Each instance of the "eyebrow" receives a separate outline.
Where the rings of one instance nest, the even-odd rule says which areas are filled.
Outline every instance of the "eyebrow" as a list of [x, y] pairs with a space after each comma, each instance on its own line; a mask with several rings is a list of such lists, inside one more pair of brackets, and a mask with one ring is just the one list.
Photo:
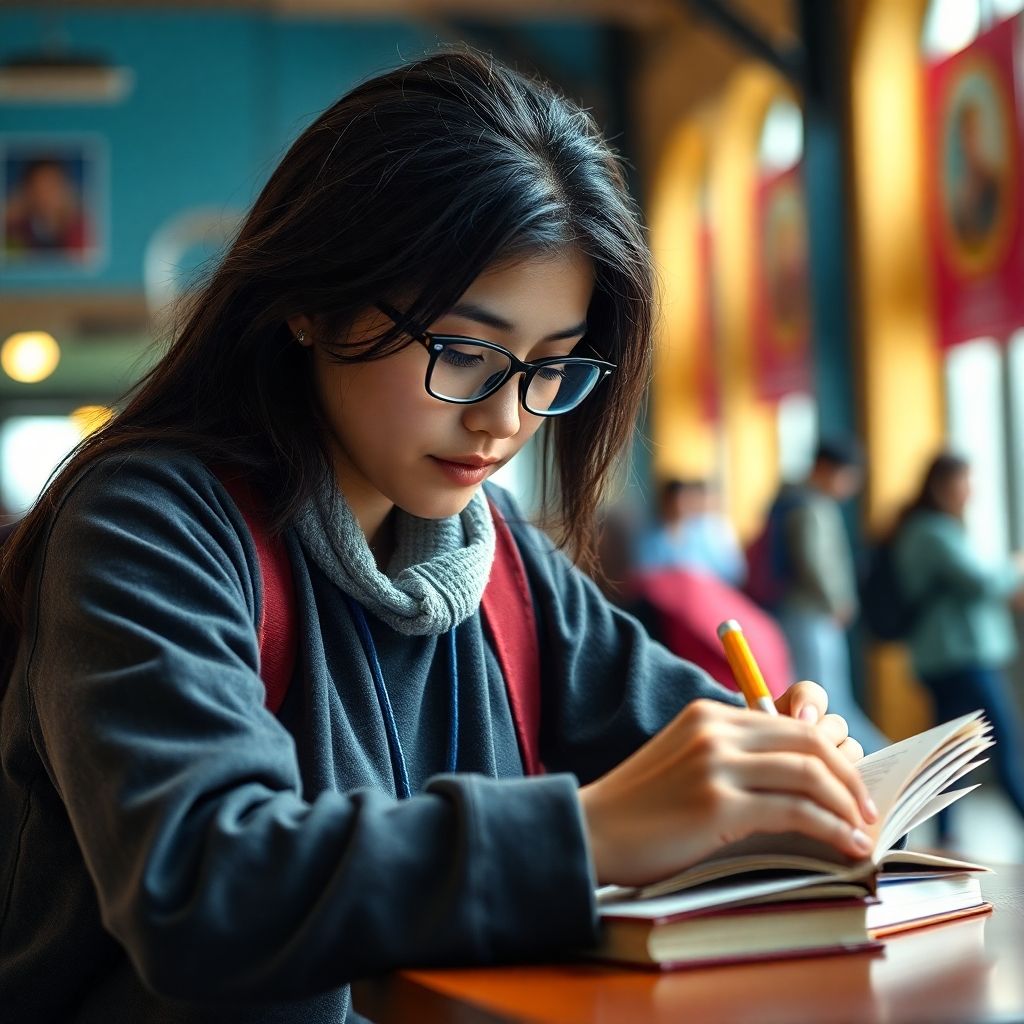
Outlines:
[[[448, 315], [468, 319], [489, 327], [508, 332], [514, 331], [514, 325], [509, 321], [475, 303], [463, 302], [455, 305], [448, 311]], [[587, 330], [586, 320], [581, 322], [569, 328], [546, 335], [541, 341], [555, 341], [568, 339], [584, 335]]]

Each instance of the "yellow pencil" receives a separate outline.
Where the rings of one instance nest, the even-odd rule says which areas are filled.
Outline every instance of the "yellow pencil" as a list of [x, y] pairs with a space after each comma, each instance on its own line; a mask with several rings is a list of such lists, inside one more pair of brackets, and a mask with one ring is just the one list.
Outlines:
[[777, 714], [777, 710], [760, 670], [751, 652], [739, 623], [733, 618], [720, 624], [717, 630], [718, 636], [723, 645], [726, 657], [733, 675], [746, 701], [749, 708], [763, 711], [770, 714]]

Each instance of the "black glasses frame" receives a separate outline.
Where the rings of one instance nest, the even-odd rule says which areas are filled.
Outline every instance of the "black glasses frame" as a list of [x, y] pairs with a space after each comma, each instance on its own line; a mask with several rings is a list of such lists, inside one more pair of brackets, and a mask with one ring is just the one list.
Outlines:
[[[572, 411], [593, 393], [594, 389], [617, 368], [615, 364], [604, 360], [569, 356], [546, 358], [532, 362], [521, 361], [515, 354], [500, 345], [469, 336], [438, 334], [422, 329], [397, 310], [384, 303], [378, 303], [377, 308], [403, 330], [427, 349], [429, 359], [424, 381], [425, 391], [436, 399], [453, 404], [474, 404], [485, 400], [497, 392], [515, 375], [523, 374], [519, 384], [519, 402], [528, 413], [540, 416], [558, 416]], [[508, 370], [481, 395], [467, 399], [459, 399], [437, 393], [430, 386], [435, 363], [448, 345], [464, 345], [468, 343], [502, 353], [509, 361]], [[530, 384], [538, 372], [550, 365], [582, 364], [598, 368], [600, 374], [586, 393], [569, 409], [554, 411], [542, 411], [531, 408], [526, 399]]]

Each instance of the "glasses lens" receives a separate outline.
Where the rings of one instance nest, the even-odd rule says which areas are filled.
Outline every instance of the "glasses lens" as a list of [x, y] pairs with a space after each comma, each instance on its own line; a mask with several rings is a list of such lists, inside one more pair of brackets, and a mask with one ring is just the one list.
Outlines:
[[429, 383], [430, 390], [440, 397], [464, 401], [481, 397], [494, 387], [507, 373], [511, 364], [507, 356], [498, 351], [470, 342], [445, 342], [434, 363]]
[[601, 371], [598, 366], [582, 362], [566, 362], [568, 363], [546, 364], [534, 373], [525, 396], [527, 407], [534, 412], [551, 415], [563, 413], [575, 408], [590, 392], [600, 378]]

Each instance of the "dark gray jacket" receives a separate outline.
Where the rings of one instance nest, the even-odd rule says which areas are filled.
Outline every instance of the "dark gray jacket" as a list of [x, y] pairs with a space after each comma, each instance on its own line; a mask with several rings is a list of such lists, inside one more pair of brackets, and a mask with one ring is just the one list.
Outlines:
[[497, 492], [522, 551], [540, 624], [543, 672], [542, 753], [549, 775], [524, 779], [501, 673], [476, 615], [458, 628], [459, 773], [441, 776], [448, 740], [449, 657], [443, 638], [403, 637], [377, 622], [373, 629], [416, 796], [398, 802], [378, 699], [344, 598], [287, 534], [295, 579], [300, 656], [292, 686], [278, 718], [265, 710], [254, 625], [260, 605], [258, 562], [243, 520], [216, 478], [191, 457], [154, 453], [106, 460], [78, 480], [55, 517], [26, 593], [27, 627], [0, 714], [0, 1014], [4, 1022], [338, 1022], [350, 1015], [348, 980], [406, 965], [489, 963], [543, 957], [591, 943], [595, 936], [593, 885], [576, 788], [614, 766], [695, 697], [736, 698], [650, 640], [632, 619], [620, 613]]

